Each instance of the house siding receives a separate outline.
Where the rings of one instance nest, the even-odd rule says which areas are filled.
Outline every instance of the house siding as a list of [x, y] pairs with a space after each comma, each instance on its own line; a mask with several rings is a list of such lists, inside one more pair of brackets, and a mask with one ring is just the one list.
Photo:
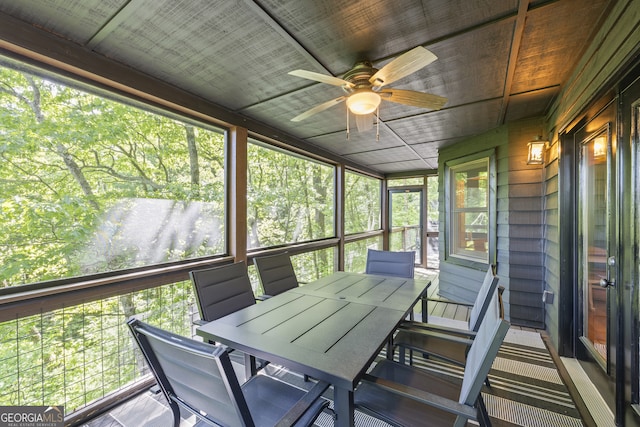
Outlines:
[[[527, 142], [542, 132], [545, 126], [541, 117], [510, 123], [468, 140], [440, 153], [440, 182], [444, 183], [444, 164], [448, 161], [491, 148], [495, 149], [496, 161], [496, 267], [501, 286], [505, 287], [503, 298], [505, 305], [505, 316], [515, 325], [544, 328], [544, 307], [542, 303], [542, 293], [544, 289], [544, 254], [543, 191], [542, 169], [540, 165], [532, 166], [526, 164]], [[484, 277], [484, 271], [460, 265], [447, 259], [443, 239], [441, 239], [440, 294], [444, 297], [472, 303]], [[440, 216], [443, 223], [446, 213], [444, 199], [442, 199]], [[440, 190], [444, 193], [443, 183]], [[441, 222], [441, 229], [446, 229]]]

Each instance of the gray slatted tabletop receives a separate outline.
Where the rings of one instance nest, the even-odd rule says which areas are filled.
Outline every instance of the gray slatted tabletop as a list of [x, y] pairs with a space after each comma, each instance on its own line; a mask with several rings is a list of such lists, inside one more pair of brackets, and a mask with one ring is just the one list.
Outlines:
[[196, 332], [206, 340], [216, 341], [263, 359], [328, 382], [334, 386], [334, 406], [338, 417], [336, 426], [353, 426], [353, 392], [361, 377], [398, 325], [428, 288], [431, 280], [419, 279], [408, 279], [341, 272], [337, 272], [319, 280], [291, 290], [202, 326]]

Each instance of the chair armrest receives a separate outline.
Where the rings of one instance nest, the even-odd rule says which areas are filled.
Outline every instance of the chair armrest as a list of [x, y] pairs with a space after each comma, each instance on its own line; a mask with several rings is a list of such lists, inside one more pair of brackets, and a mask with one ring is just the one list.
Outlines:
[[[275, 427], [288, 427], [292, 426], [304, 416], [306, 412], [313, 408], [313, 411], [318, 413], [323, 409], [329, 405], [329, 401], [321, 398], [322, 394], [328, 389], [329, 383], [322, 381], [318, 381], [277, 423]], [[311, 421], [315, 420], [314, 416]]]
[[194, 320], [192, 323], [197, 326], [202, 326], [208, 323], [207, 321], [200, 319], [196, 319], [198, 320]]
[[[473, 339], [466, 338], [459, 336], [443, 333], [433, 331], [423, 330], [414, 330], [408, 329], [403, 331], [404, 333], [416, 335], [427, 336], [431, 337], [445, 340], [462, 344], [469, 346], [473, 343]], [[402, 345], [402, 343], [398, 342], [394, 342], [394, 344]], [[426, 352], [428, 350], [423, 350]]]
[[258, 301], [264, 301], [273, 297], [270, 295], [265, 294], [261, 295], [254, 298]]
[[411, 331], [418, 330], [439, 332], [454, 335], [458, 335], [463, 337], [467, 337], [471, 339], [475, 338], [477, 333], [473, 331], [460, 329], [447, 326], [413, 321], [404, 321], [399, 325], [398, 329], [406, 330]]
[[411, 399], [436, 408], [477, 421], [477, 412], [474, 407], [457, 402], [432, 393], [417, 389], [398, 383], [370, 375], [371, 374], [365, 374], [362, 380], [367, 382], [381, 389], [403, 397]]

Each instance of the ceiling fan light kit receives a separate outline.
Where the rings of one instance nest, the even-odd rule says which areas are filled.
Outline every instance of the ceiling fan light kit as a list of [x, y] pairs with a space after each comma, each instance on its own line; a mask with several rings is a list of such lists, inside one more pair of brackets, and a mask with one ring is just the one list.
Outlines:
[[357, 91], [349, 96], [346, 100], [346, 105], [353, 114], [362, 115], [370, 114], [376, 111], [381, 101], [381, 98], [379, 94], [366, 89]]

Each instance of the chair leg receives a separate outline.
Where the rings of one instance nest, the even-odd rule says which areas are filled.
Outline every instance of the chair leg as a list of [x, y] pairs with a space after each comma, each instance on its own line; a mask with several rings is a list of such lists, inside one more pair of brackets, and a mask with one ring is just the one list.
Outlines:
[[395, 347], [393, 343], [393, 338], [390, 338], [387, 340], [386, 357], [389, 360], [393, 360], [394, 357]]
[[309, 376], [306, 374], [303, 375], [304, 382], [309, 382]]
[[491, 427], [492, 425], [485, 405], [481, 393], [478, 396], [477, 404], [478, 418], [479, 423], [481, 427]]
[[399, 348], [399, 358], [398, 362], [401, 364], [405, 364], [406, 360], [405, 359], [405, 348], [401, 346]]

